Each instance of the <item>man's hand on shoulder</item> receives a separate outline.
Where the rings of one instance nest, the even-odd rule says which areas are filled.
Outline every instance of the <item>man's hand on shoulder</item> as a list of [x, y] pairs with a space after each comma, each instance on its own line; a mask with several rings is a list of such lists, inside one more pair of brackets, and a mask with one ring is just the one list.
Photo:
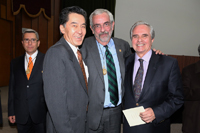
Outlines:
[[153, 50], [156, 54], [163, 55], [165, 54], [161, 52], [163, 51], [158, 50], [157, 51], [154, 47]]

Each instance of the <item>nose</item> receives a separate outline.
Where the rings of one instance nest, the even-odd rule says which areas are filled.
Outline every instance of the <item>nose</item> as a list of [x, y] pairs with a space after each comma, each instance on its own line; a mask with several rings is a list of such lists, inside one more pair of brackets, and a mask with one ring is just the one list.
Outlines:
[[142, 37], [139, 36], [138, 39], [139, 43], [140, 42], [142, 41]]
[[80, 35], [82, 32], [82, 27], [78, 27], [78, 28], [77, 30]]
[[28, 44], [32, 44], [32, 40], [28, 40]]
[[105, 30], [104, 26], [101, 26], [100, 28], [101, 32], [104, 32]]

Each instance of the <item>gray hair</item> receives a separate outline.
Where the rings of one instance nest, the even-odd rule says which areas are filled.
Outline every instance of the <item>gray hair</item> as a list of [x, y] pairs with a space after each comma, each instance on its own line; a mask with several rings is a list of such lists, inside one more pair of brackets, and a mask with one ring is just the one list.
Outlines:
[[145, 25], [149, 27], [150, 29], [151, 39], [154, 39], [155, 37], [155, 32], [153, 28], [153, 26], [152, 26], [146, 22], [142, 21], [139, 21], [137, 22], [131, 27], [130, 32], [130, 38], [132, 41], [132, 32], [136, 26], [141, 25]]
[[39, 40], [39, 35], [37, 31], [36, 33], [36, 31], [32, 29], [22, 28], [22, 41], [24, 37], [25, 32], [26, 33], [35, 33], [37, 40]]
[[89, 18], [90, 22], [90, 26], [93, 27], [93, 21], [92, 20], [93, 16], [102, 14], [103, 13], [107, 13], [109, 15], [110, 21], [110, 22], [114, 22], [114, 19], [112, 13], [105, 9], [98, 9], [94, 10], [90, 15]]

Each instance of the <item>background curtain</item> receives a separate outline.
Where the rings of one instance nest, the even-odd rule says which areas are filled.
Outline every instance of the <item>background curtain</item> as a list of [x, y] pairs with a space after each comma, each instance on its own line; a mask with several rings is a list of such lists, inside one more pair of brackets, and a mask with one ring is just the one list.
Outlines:
[[[115, 10], [116, 0], [61, 0], [61, 10], [66, 7], [71, 6], [78, 6], [84, 9], [87, 13], [88, 18], [87, 21], [87, 32], [85, 37], [88, 37], [93, 35], [89, 27], [89, 16], [95, 9], [99, 8], [103, 8], [109, 10], [113, 15], [114, 17], [115, 13]], [[114, 31], [113, 34], [114, 36]]]

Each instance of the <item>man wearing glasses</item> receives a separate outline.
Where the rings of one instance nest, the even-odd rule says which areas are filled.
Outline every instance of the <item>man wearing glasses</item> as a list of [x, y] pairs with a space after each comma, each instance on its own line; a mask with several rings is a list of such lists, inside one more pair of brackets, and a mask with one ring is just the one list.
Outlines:
[[84, 60], [88, 66], [90, 77], [89, 75], [88, 84], [89, 103], [88, 110], [88, 119], [87, 123], [89, 128], [87, 133], [119, 133], [121, 125], [121, 113], [122, 105], [121, 107], [123, 93], [124, 93], [123, 85], [124, 75], [125, 72], [124, 67], [125, 58], [131, 54], [129, 43], [121, 39], [115, 38], [111, 38], [112, 33], [114, 28], [114, 21], [113, 16], [108, 10], [104, 9], [96, 9], [90, 16], [90, 27], [94, 35], [93, 37], [86, 38], [81, 49], [83, 56]]
[[8, 118], [11, 123], [16, 123], [18, 131], [18, 133], [45, 133], [45, 129], [46, 113], [47, 111], [43, 91], [42, 69], [43, 65], [44, 54], [37, 50], [40, 44], [39, 35], [35, 30], [31, 29], [24, 29], [22, 36], [22, 44], [25, 50], [25, 54], [12, 60], [10, 67], [10, 80], [9, 87], [8, 110]]

